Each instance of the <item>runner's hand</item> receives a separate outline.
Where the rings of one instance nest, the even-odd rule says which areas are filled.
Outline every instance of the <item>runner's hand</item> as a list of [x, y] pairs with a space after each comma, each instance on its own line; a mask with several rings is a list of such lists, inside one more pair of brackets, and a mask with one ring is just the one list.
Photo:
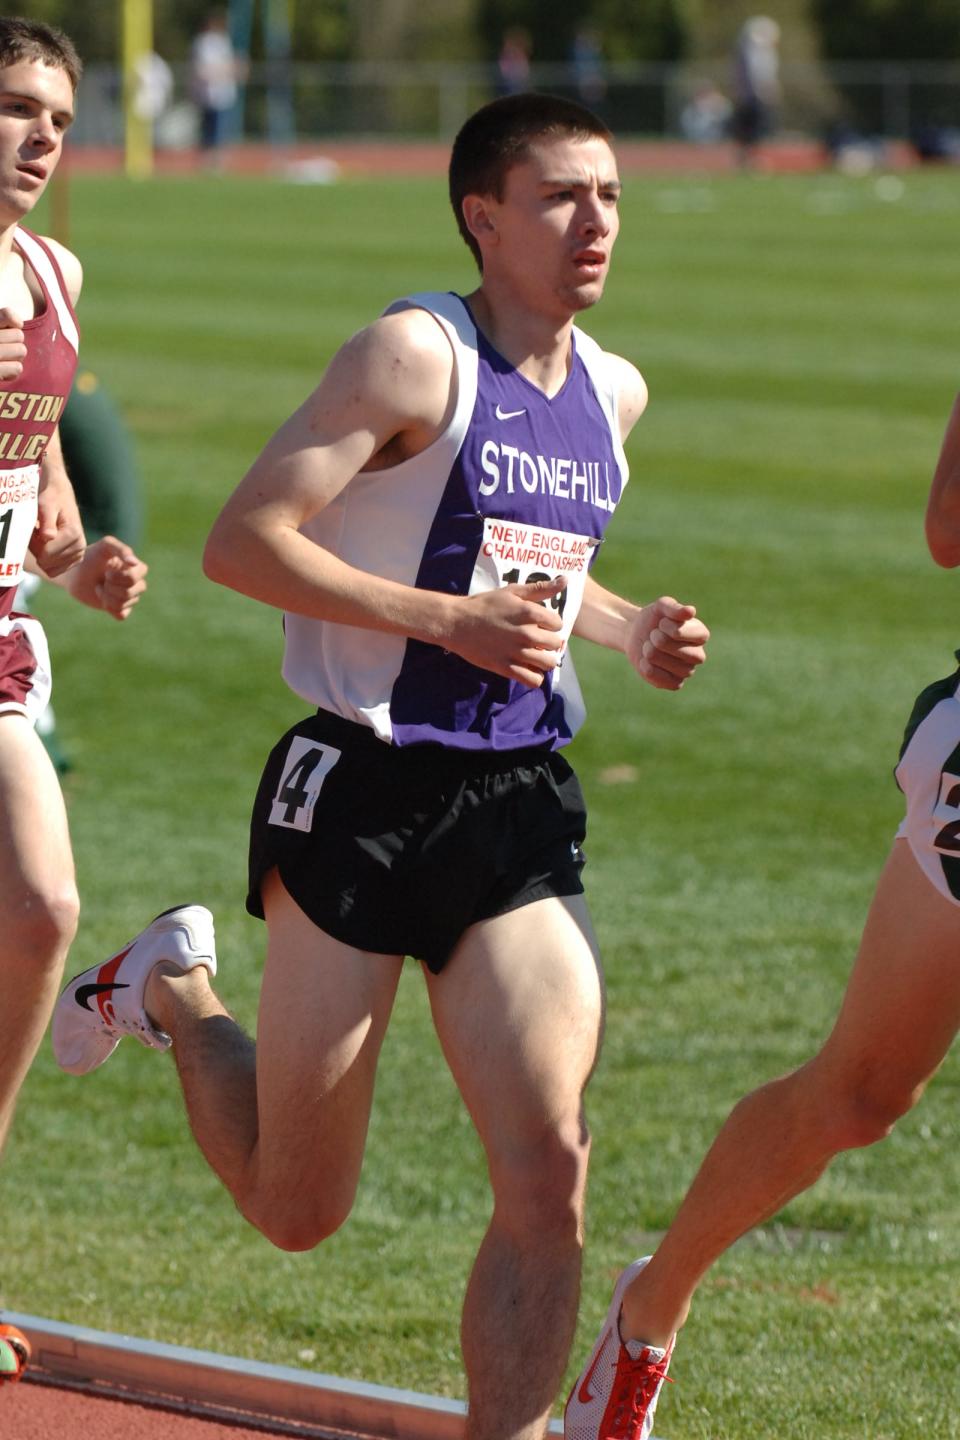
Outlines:
[[564, 643], [558, 633], [562, 626], [560, 615], [548, 604], [566, 588], [563, 578], [524, 584], [514, 584], [463, 598], [453, 632], [446, 642], [446, 647], [480, 668], [537, 689], [542, 685], [544, 676], [559, 664]]
[[679, 603], [671, 597], [664, 596], [640, 609], [629, 628], [625, 653], [639, 675], [656, 688], [678, 690], [706, 658], [705, 647], [710, 637], [709, 629], [697, 618], [695, 607]]
[[23, 369], [23, 362], [27, 353], [21, 320], [6, 307], [0, 307], [0, 382], [18, 379]]
[[147, 587], [146, 576], [148, 567], [141, 561], [130, 547], [113, 536], [105, 536], [89, 547], [80, 563], [73, 568], [66, 579], [66, 587], [77, 600], [94, 608], [103, 610], [121, 622], [127, 618]]

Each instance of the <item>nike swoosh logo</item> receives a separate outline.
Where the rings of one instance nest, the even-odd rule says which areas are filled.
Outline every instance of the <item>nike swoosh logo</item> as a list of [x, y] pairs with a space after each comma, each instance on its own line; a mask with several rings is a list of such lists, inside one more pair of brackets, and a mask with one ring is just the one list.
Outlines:
[[94, 996], [121, 988], [130, 988], [126, 983], [96, 983], [82, 986], [78, 988], [75, 994], [75, 998], [78, 1004], [91, 1011], [93, 1007], [89, 1004], [89, 1000]]
[[495, 414], [497, 419], [502, 421], [517, 417], [526, 413], [525, 408], [508, 412], [503, 411], [498, 401], [495, 410]]
[[592, 1362], [584, 1377], [578, 1393], [578, 1400], [585, 1405], [590, 1403], [595, 1397], [589, 1387], [593, 1376], [609, 1337], [612, 1332], [608, 1331], [602, 1338]]

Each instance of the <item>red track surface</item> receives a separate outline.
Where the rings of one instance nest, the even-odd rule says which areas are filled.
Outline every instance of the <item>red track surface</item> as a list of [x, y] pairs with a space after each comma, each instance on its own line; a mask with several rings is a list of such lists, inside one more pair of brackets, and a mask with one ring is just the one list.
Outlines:
[[252, 1430], [234, 1423], [227, 1424], [142, 1405], [125, 1400], [106, 1398], [24, 1381], [0, 1388], [0, 1435], [5, 1440], [237, 1440], [283, 1434], [283, 1431], [271, 1431], [258, 1421]]

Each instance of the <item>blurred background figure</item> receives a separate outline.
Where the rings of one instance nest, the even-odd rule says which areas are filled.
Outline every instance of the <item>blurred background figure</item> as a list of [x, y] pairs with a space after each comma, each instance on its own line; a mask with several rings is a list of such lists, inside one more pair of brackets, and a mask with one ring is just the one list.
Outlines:
[[230, 134], [231, 117], [238, 98], [240, 81], [245, 71], [245, 65], [234, 49], [229, 33], [227, 11], [214, 9], [208, 16], [203, 28], [193, 41], [190, 53], [190, 83], [191, 95], [199, 110], [200, 124], [199, 144], [202, 158], [210, 168], [219, 169], [222, 164], [222, 149]]
[[756, 16], [747, 20], [739, 32], [734, 49], [733, 64], [734, 105], [731, 126], [732, 134], [739, 147], [740, 164], [746, 166], [752, 164], [755, 146], [775, 130], [777, 108], [780, 98], [779, 63], [780, 28], [776, 21], [766, 16]]
[[960, 128], [936, 124], [923, 124], [915, 128], [911, 136], [911, 145], [919, 160], [924, 163], [941, 162], [952, 164], [960, 164]]
[[531, 36], [527, 30], [521, 27], [511, 27], [504, 34], [498, 59], [499, 87], [500, 94], [514, 94], [524, 92], [530, 88], [530, 65], [532, 46]]
[[143, 540], [143, 504], [141, 479], [130, 434], [114, 402], [93, 371], [81, 369], [77, 375], [60, 423], [60, 434], [65, 462], [74, 490], [87, 538], [90, 543], [110, 533], [136, 549]]
[[693, 143], [702, 144], [716, 143], [727, 138], [729, 134], [733, 107], [730, 99], [709, 81], [699, 86], [682, 110], [680, 116], [680, 128], [684, 138]]
[[578, 99], [589, 108], [596, 110], [600, 108], [605, 100], [607, 88], [601, 34], [593, 27], [585, 26], [577, 30], [571, 48], [571, 61], [574, 71]]
[[164, 58], [154, 50], [140, 56], [135, 65], [136, 85], [134, 100], [134, 108], [139, 118], [148, 121], [155, 131], [158, 125], [170, 107], [174, 91], [174, 78], [171, 68]]

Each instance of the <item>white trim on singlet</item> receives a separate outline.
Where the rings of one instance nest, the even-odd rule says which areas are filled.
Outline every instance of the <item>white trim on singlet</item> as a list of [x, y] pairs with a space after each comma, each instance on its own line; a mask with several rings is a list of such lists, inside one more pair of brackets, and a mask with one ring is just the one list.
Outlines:
[[[464, 303], [451, 293], [430, 292], [408, 296], [393, 303], [385, 314], [418, 307], [432, 314], [447, 336], [453, 350], [456, 397], [452, 418], [444, 431], [422, 453], [386, 470], [358, 473], [323, 510], [300, 528], [303, 534], [355, 568], [412, 587], [416, 581], [430, 529], [470, 423], [476, 403], [478, 372], [476, 332]], [[390, 702], [393, 685], [402, 665], [407, 643], [406, 637], [323, 621], [288, 612], [284, 618], [285, 650], [282, 674], [290, 689], [314, 705], [370, 727], [387, 743], [392, 739]]]
[[49, 254], [35, 237], [18, 227], [14, 235], [15, 244], [22, 252], [41, 281], [56, 311], [60, 324], [61, 334], [76, 353], [79, 347], [79, 334], [70, 301]]
[[596, 340], [578, 327], [574, 327], [576, 353], [582, 360], [608, 424], [615, 455], [622, 478], [622, 486], [626, 485], [629, 478], [629, 467], [623, 445], [619, 417], [619, 382], [618, 371], [609, 354], [603, 350]]

